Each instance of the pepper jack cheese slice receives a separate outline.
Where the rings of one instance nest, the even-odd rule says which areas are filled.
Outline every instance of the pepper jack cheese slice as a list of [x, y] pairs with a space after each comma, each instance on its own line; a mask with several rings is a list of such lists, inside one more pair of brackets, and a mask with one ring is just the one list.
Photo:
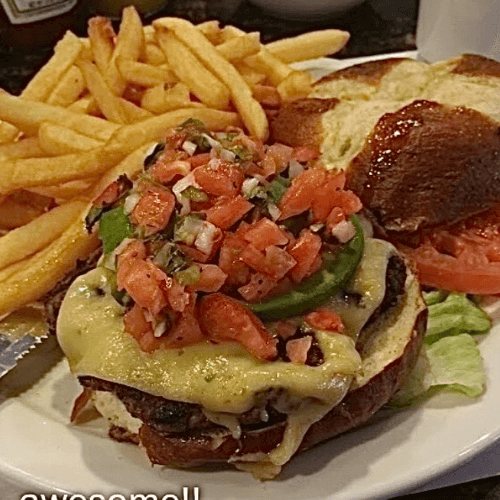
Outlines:
[[[339, 297], [333, 298], [329, 305], [344, 318], [347, 334], [316, 331], [316, 337], [324, 355], [324, 363], [315, 367], [280, 361], [259, 361], [237, 343], [229, 342], [218, 344], [204, 343], [179, 349], [161, 349], [149, 354], [141, 351], [136, 342], [123, 328], [123, 309], [108, 292], [115, 274], [103, 268], [98, 268], [77, 279], [70, 287], [60, 310], [57, 330], [60, 344], [67, 357], [72, 372], [77, 376], [88, 375], [126, 385], [167, 399], [199, 404], [209, 413], [225, 415], [242, 413], [253, 407], [259, 394], [272, 389], [284, 390], [292, 408], [288, 414], [287, 425], [282, 443], [264, 459], [244, 461], [246, 457], [239, 457], [239, 466], [262, 476], [267, 467], [276, 472], [296, 451], [309, 427], [339, 403], [348, 391], [353, 379], [361, 374], [361, 358], [354, 346], [360, 330], [382, 301], [385, 293], [385, 280], [388, 261], [395, 252], [390, 243], [368, 238], [365, 243], [365, 251], [355, 276], [349, 286], [349, 291], [361, 295], [361, 301], [357, 307], [344, 305]], [[109, 402], [97, 406], [112, 408]]]

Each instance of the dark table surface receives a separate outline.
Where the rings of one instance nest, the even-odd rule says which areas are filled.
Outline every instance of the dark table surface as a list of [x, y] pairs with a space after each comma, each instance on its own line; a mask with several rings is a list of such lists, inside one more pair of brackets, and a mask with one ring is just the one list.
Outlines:
[[[415, 33], [418, 5], [418, 0], [370, 0], [340, 16], [313, 22], [281, 20], [271, 17], [245, 1], [235, 0], [170, 0], [160, 14], [182, 16], [196, 22], [217, 18], [225, 24], [233, 24], [247, 31], [257, 30], [261, 32], [263, 41], [270, 41], [281, 37], [294, 35], [314, 29], [332, 27], [345, 29], [351, 33], [351, 39], [348, 45], [337, 57], [346, 58], [415, 49]], [[19, 93], [31, 76], [44, 62], [50, 55], [50, 50], [39, 50], [29, 54], [5, 54], [0, 57], [0, 87], [14, 93]], [[500, 500], [500, 477], [494, 477], [432, 491], [399, 497], [406, 500]], [[81, 31], [85, 23], [83, 18]]]

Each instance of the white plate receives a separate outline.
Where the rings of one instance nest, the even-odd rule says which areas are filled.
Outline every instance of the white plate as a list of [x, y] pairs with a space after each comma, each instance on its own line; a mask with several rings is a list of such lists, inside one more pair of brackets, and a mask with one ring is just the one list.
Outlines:
[[500, 349], [500, 324], [481, 343], [481, 349], [488, 372], [488, 388], [483, 397], [473, 401], [458, 397], [437, 396], [419, 408], [381, 417], [369, 426], [333, 440], [303, 454], [292, 462], [275, 482], [259, 483], [246, 474], [230, 470], [220, 471], [183, 471], [152, 467], [139, 449], [132, 445], [116, 443], [107, 438], [105, 425], [100, 420], [78, 427], [69, 425], [68, 420], [73, 400], [80, 389], [62, 361], [35, 386], [20, 396], [0, 404], [0, 475], [30, 490], [102, 495], [148, 493], [180, 495], [184, 486], [200, 486], [202, 500], [242, 500], [260, 498], [363, 500], [385, 498], [410, 490], [467, 461], [500, 437], [500, 365], [497, 360]]

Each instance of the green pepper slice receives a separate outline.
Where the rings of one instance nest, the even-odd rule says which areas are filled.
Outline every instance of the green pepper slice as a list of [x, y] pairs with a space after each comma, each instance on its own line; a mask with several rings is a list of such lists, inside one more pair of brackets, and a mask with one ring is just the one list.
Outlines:
[[322, 269], [289, 292], [275, 297], [269, 300], [254, 304], [250, 304], [247, 306], [263, 320], [276, 320], [301, 314], [306, 311], [320, 306], [325, 303], [351, 279], [362, 257], [364, 246], [364, 240], [362, 227], [354, 215], [351, 220], [356, 230], [356, 234], [339, 252], [336, 256], [329, 252], [324, 255], [324, 263]]

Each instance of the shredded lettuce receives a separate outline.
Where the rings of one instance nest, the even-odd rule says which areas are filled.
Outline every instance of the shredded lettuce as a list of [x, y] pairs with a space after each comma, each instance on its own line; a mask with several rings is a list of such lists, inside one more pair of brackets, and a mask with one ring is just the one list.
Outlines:
[[483, 392], [486, 378], [482, 359], [476, 341], [471, 335], [485, 333], [491, 328], [491, 322], [488, 316], [463, 294], [438, 291], [424, 294], [429, 310], [429, 318], [427, 332], [421, 352], [414, 369], [404, 382], [402, 387], [390, 404], [394, 406], [407, 406], [417, 403], [433, 394], [436, 390], [443, 389], [461, 393], [472, 398], [479, 397]]

